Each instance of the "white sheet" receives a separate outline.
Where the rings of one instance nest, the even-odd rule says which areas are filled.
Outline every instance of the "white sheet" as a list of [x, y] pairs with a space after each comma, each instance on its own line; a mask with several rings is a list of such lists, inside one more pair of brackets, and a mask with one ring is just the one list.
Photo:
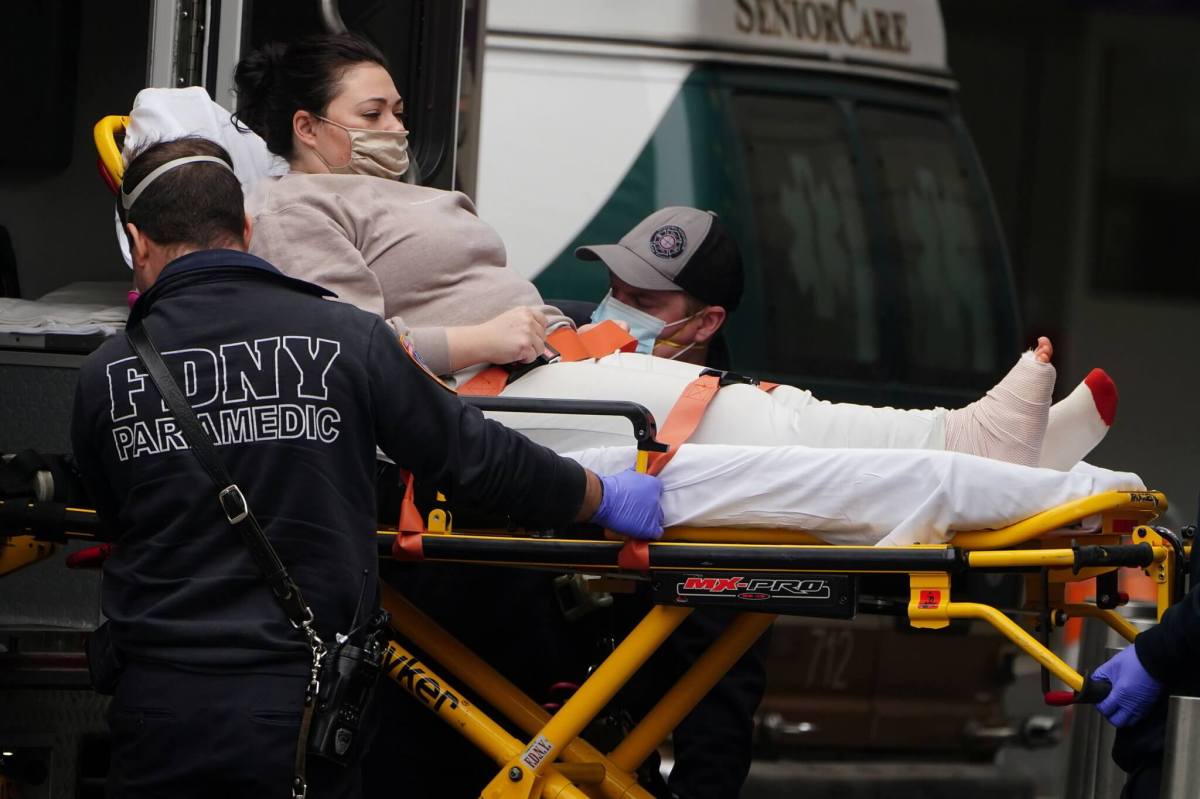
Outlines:
[[[998, 529], [1066, 502], [1109, 490], [1146, 490], [1139, 476], [1082, 464], [1069, 472], [1023, 466], [947, 451], [890, 449], [820, 449], [796, 446], [770, 447], [686, 444], [661, 473], [665, 488], [663, 503], [666, 525], [803, 529], [835, 544], [897, 546], [944, 543], [957, 530]], [[609, 475], [634, 465], [633, 447], [592, 448], [567, 455], [596, 472]]]
[[[234, 126], [229, 111], [213, 101], [202, 86], [178, 89], [164, 88], [144, 88], [136, 96], [131, 114], [131, 121], [124, 139], [123, 155], [127, 166], [131, 153], [144, 144], [189, 135], [196, 135], [218, 142], [229, 152], [245, 195], [264, 176], [285, 174], [288, 169], [287, 162], [269, 152], [264, 141], [254, 133]], [[131, 265], [127, 242], [117, 219], [117, 238], [126, 263]]]
[[0, 332], [30, 335], [59, 334], [85, 335], [96, 334], [111, 335], [123, 328], [128, 315], [127, 284], [90, 281], [73, 283], [51, 292], [36, 300], [0, 298]]

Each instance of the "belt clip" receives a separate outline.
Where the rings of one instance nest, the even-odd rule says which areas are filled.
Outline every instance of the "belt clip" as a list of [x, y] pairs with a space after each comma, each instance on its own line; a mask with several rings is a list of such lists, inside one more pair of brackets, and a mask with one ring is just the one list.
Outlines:
[[509, 374], [505, 385], [509, 385], [540, 366], [547, 365], [558, 361], [561, 357], [557, 350], [548, 344], [545, 344], [543, 353], [530, 362], [525, 364], [515, 364], [507, 367]]
[[234, 483], [219, 492], [218, 499], [229, 523], [235, 525], [245, 520], [249, 514], [248, 504], [240, 488]]
[[760, 381], [756, 378], [743, 375], [730, 371], [706, 368], [699, 375], [699, 377], [712, 376], [717, 377], [719, 387], [724, 387], [730, 385], [739, 384], [755, 386], [759, 385]]

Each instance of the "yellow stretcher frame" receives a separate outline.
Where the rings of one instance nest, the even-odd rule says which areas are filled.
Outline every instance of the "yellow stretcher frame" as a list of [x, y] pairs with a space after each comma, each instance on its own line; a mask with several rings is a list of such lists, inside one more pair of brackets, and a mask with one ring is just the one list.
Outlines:
[[[1169, 532], [1148, 525], [1166, 506], [1166, 498], [1158, 492], [1107, 492], [1072, 502], [1000, 530], [957, 534], [948, 544], [907, 547], [846, 547], [815, 543], [813, 536], [789, 531], [675, 528], [647, 548], [651, 572], [677, 574], [704, 568], [681, 560], [678, 554], [702, 550], [708, 559], [777, 557], [799, 565], [759, 570], [811, 574], [907, 574], [909, 595], [905, 613], [914, 628], [940, 629], [957, 619], [977, 619], [990, 625], [1078, 694], [1088, 690], [1087, 680], [1008, 614], [990, 605], [953, 600], [952, 575], [971, 569], [1012, 570], [1030, 573], [1025, 609], [1055, 628], [1071, 616], [1097, 619], [1131, 641], [1137, 630], [1111, 607], [1065, 601], [1065, 584], [1108, 574], [1131, 562], [1131, 555], [1158, 586], [1159, 617], [1177, 594], [1181, 548], [1168, 540]], [[692, 610], [667, 604], [654, 607], [553, 717], [386, 584], [381, 598], [400, 637], [387, 649], [386, 674], [493, 760], [500, 769], [480, 795], [489, 799], [536, 797], [650, 799], [636, 781], [636, 769], [775, 619], [772, 613], [742, 613], [613, 751], [600, 753], [579, 734]], [[430, 532], [421, 535], [424, 560], [558, 569], [629, 578], [618, 563], [619, 541], [530, 537], [492, 531], [454, 532], [449, 512], [438, 507], [428, 514]], [[28, 536], [11, 536], [0, 549], [0, 574], [50, 556], [55, 547], [35, 539], [32, 524]], [[95, 528], [95, 512], [81, 508], [66, 508], [58, 532]], [[468, 699], [459, 684], [504, 716], [516, 735]], [[1061, 528], [1097, 514], [1101, 521], [1094, 533]], [[390, 554], [397, 532], [379, 531], [379, 549]], [[905, 560], [921, 562], [920, 568], [900, 568]], [[0, 512], [14, 509], [0, 500]], [[512, 554], [497, 557], [497, 547]]]
[[126, 131], [131, 121], [130, 115], [110, 115], [104, 117], [97, 122], [93, 129], [93, 138], [101, 166], [107, 173], [108, 177], [114, 185], [119, 186], [122, 181], [125, 165], [116, 137]]
[[[504, 730], [421, 660], [422, 679], [412, 680], [412, 652], [396, 641], [388, 652], [388, 675], [496, 762], [501, 769], [480, 795], [489, 799], [528, 797], [649, 797], [636, 783], [635, 770], [775, 619], [770, 613], [743, 613], [611, 753], [600, 753], [578, 735], [691, 611], [688, 607], [656, 606], [553, 717], [386, 585], [382, 604], [392, 613], [394, 629], [505, 717], [526, 737], [521, 740]], [[1045, 574], [1051, 595], [1026, 600], [1055, 610], [1048, 623], [1058, 627], [1070, 616], [1098, 619], [1131, 642], [1137, 630], [1114, 609], [1064, 601], [1063, 585], [1113, 571], [1103, 566], [1082, 566], [1080, 543], [1095, 549], [1097, 560], [1130, 544], [1144, 544], [1144, 570], [1159, 586], [1158, 616], [1167, 608], [1175, 592], [1176, 552], [1150, 522], [1166, 508], [1166, 498], [1159, 492], [1106, 492], [1069, 503], [1001, 530], [960, 533], [947, 545], [891, 548], [830, 546], [804, 533], [704, 528], [669, 530], [661, 543], [649, 544], [651, 568], [657, 571], [695, 571], [695, 566], [654, 565], [656, 553], [701, 543], [713, 552], [787, 551], [856, 554], [925, 551], [957, 555], [945, 561], [962, 569], [1033, 569]], [[946, 628], [955, 618], [985, 621], [1079, 695], [1088, 691], [1087, 681], [1030, 632], [999, 609], [981, 603], [952, 601], [951, 568], [908, 572], [910, 594], [907, 613], [911, 626], [930, 629]], [[494, 544], [498, 536], [531, 549], [570, 542], [574, 547], [614, 547], [613, 542], [519, 537], [493, 531], [454, 533], [448, 512], [439, 509], [430, 514], [432, 532], [422, 535], [427, 560], [545, 568], [570, 568], [598, 574], [621, 573], [617, 564], [573, 563], [553, 556], [543, 560], [454, 557], [435, 554], [439, 542]], [[1095, 532], [1061, 532], [1062, 527], [1099, 515], [1101, 524]], [[868, 566], [860, 569], [836, 568], [836, 573], [900, 573], [892, 569]], [[393, 532], [381, 531], [382, 549]], [[804, 566], [802, 573], [820, 573], [822, 569]]]

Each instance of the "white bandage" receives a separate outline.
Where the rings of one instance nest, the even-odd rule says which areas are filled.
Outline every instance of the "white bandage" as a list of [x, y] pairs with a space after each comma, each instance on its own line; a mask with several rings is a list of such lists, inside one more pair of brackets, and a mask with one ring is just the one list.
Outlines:
[[1032, 352], [1026, 352], [1008, 374], [981, 399], [963, 408], [950, 411], [946, 418], [946, 449], [1029, 466], [1038, 466], [1056, 375], [1053, 365], [1037, 361]]

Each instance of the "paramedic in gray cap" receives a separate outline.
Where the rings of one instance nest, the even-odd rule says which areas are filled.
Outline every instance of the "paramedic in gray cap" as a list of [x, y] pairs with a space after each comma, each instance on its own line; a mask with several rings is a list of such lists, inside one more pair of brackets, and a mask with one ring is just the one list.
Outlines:
[[[626, 323], [639, 342], [638, 351], [718, 369], [731, 368], [720, 328], [740, 303], [743, 289], [743, 267], [735, 240], [715, 214], [689, 207], [667, 207], [648, 216], [615, 244], [580, 247], [575, 253], [579, 259], [602, 262], [609, 270], [611, 289], [591, 318], [596, 322], [610, 319]], [[765, 662], [769, 645], [769, 630], [729, 671], [673, 732], [674, 763], [667, 790], [655, 793], [680, 799], [726, 799], [740, 794], [752, 760], [753, 718], [765, 690]], [[701, 608], [690, 614], [642, 672], [637, 673], [622, 696], [626, 709], [640, 718], [714, 641], [736, 614], [721, 608]], [[644, 615], [647, 596], [640, 601], [617, 601], [618, 624], [631, 628]]]
[[688, 207], [666, 207], [648, 216], [615, 244], [583, 246], [575, 251], [578, 259], [603, 262], [610, 272], [610, 292], [600, 303], [591, 319], [595, 322], [610, 320], [626, 323], [639, 342], [637, 351], [694, 364], [727, 367], [724, 343], [718, 334], [728, 315], [739, 306], [743, 288], [743, 271], [738, 247], [724, 224], [711, 212]]

